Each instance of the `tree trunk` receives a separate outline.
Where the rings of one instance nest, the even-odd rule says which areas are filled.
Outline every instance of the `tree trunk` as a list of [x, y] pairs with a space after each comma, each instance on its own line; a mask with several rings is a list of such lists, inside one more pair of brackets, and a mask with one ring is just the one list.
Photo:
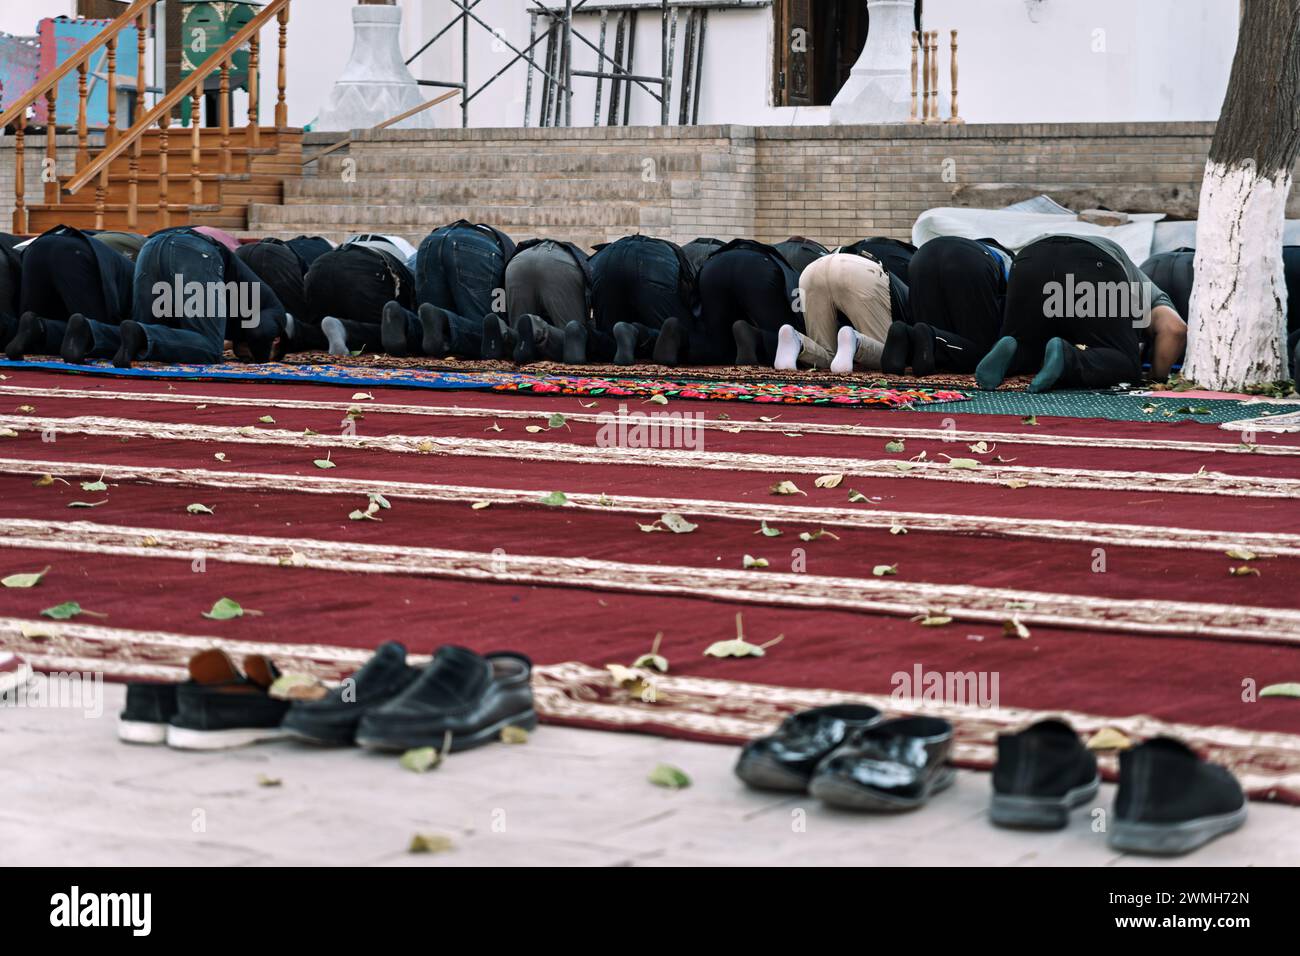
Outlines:
[[1285, 336], [1287, 295], [1283, 271], [1282, 250], [1285, 209], [1300, 141], [1300, 0], [1244, 0], [1238, 43], [1224, 103], [1206, 166], [1200, 198], [1194, 287], [1191, 295], [1188, 344], [1183, 377], [1205, 388], [1240, 391], [1244, 386], [1286, 380]]

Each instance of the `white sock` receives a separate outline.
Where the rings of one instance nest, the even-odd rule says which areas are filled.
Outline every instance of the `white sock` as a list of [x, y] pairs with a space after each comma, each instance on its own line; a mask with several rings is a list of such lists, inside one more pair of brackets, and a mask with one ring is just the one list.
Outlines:
[[777, 347], [774, 365], [775, 370], [793, 371], [797, 369], [799, 355], [802, 350], [802, 337], [792, 325], [786, 324], [779, 329]]

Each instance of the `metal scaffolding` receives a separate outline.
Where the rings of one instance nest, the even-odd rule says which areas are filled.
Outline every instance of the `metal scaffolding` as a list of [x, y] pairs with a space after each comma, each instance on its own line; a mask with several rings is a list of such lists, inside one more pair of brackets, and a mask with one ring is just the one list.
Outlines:
[[[533, 125], [535, 77], [539, 77], [537, 126], [573, 126], [574, 77], [596, 80], [593, 125], [601, 126], [606, 80], [609, 91], [604, 125], [628, 125], [634, 88], [642, 91], [659, 104], [661, 125], [672, 123], [673, 80], [680, 12], [686, 11], [681, 85], [676, 121], [682, 125], [698, 123], [700, 90], [709, 12], [716, 10], [749, 8], [760, 5], [753, 0], [635, 0], [619, 3], [596, 0], [531, 0], [527, 11], [530, 19], [529, 43], [520, 50], [473, 10], [484, 0], [448, 0], [458, 11], [451, 20], [407, 60], [408, 67], [437, 41], [459, 25], [461, 46], [461, 80], [417, 80], [422, 85], [460, 90], [462, 127], [468, 127], [471, 102], [519, 62], [527, 63], [523, 126]], [[471, 92], [469, 74], [470, 23], [477, 24], [514, 55], [501, 69]], [[658, 11], [661, 22], [660, 73], [635, 73], [636, 33], [639, 13]], [[596, 70], [573, 69], [574, 39], [596, 53]], [[595, 43], [574, 26], [577, 15], [599, 17], [599, 38]], [[605, 52], [612, 31], [613, 54]], [[542, 54], [534, 53], [544, 43]]]

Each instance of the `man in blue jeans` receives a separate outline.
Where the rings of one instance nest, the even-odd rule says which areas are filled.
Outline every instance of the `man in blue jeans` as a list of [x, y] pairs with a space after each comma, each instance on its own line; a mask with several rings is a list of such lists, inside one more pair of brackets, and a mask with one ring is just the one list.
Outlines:
[[136, 360], [181, 363], [217, 363], [222, 361], [225, 339], [247, 348], [254, 361], [263, 362], [269, 358], [274, 340], [285, 333], [285, 310], [272, 289], [223, 244], [186, 226], [160, 231], [148, 238], [137, 259], [134, 277], [133, 320], [124, 321], [120, 327], [121, 343], [112, 361], [119, 367], [129, 367]]
[[31, 242], [24, 251], [19, 300], [20, 321], [6, 348], [6, 357], [17, 362], [28, 352], [44, 355], [61, 355], [67, 361], [77, 365], [87, 357], [110, 358], [119, 346], [118, 325], [131, 316], [133, 266], [130, 260], [90, 235], [72, 227], [57, 226]]
[[511, 353], [513, 334], [500, 314], [505, 312], [505, 268], [516, 250], [511, 238], [491, 226], [459, 220], [432, 232], [420, 245], [416, 258], [415, 278], [417, 314], [396, 300], [384, 306], [381, 331], [384, 351], [391, 355], [422, 354], [441, 358], [450, 354], [465, 358], [501, 359]]

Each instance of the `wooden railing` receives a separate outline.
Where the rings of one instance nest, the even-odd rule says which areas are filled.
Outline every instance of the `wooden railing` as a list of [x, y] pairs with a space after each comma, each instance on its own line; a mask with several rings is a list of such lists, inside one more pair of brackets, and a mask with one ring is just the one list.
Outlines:
[[[95, 228], [103, 228], [111, 163], [129, 149], [127, 227], [136, 228], [139, 215], [139, 189], [144, 133], [158, 125], [158, 211], [161, 227], [170, 225], [169, 196], [171, 112], [186, 98], [191, 100], [190, 160], [191, 204], [202, 202], [200, 104], [206, 80], [219, 70], [219, 116], [221, 171], [229, 173], [232, 167], [230, 83], [234, 55], [247, 44], [249, 50], [247, 147], [256, 148], [259, 143], [259, 111], [260, 29], [274, 17], [279, 21], [277, 93], [275, 127], [287, 128], [287, 34], [290, 0], [272, 0], [181, 82], [146, 110], [146, 40], [149, 12], [159, 0], [137, 0], [85, 46], [0, 115], [0, 129], [12, 122], [15, 126], [15, 206], [12, 230], [19, 235], [27, 233], [28, 213], [25, 195], [25, 131], [27, 110], [43, 95], [50, 113], [46, 132], [47, 168], [54, 179], [46, 194], [46, 202], [59, 203], [64, 193], [73, 195], [95, 180]], [[57, 158], [55, 127], [58, 83], [75, 70], [78, 74], [78, 105], [76, 171], [66, 183], [60, 184], [55, 173]], [[119, 34], [134, 25], [137, 31], [136, 121], [125, 131], [117, 128], [116, 89], [116, 51]], [[90, 59], [102, 47], [106, 49], [108, 116], [103, 148], [92, 158], [89, 151], [87, 121], [87, 75]]]
[[[57, 100], [59, 83], [75, 71], [78, 76], [77, 160], [78, 166], [88, 161], [88, 138], [87, 115], [88, 93], [87, 74], [91, 56], [106, 47], [108, 119], [106, 142], [116, 136], [116, 53], [119, 34], [133, 26], [137, 29], [137, 67], [136, 88], [138, 109], [142, 105], [146, 89], [144, 49], [149, 12], [158, 0], [136, 0], [126, 10], [73, 56], [40, 80], [0, 115], [0, 130], [13, 123], [15, 130], [15, 207], [13, 217], [14, 233], [26, 233], [27, 217], [25, 190], [25, 137], [27, 112], [40, 98], [45, 97], [47, 109], [46, 142], [46, 166], [52, 176], [57, 164]], [[47, 191], [52, 202], [58, 202], [57, 181], [55, 189]]]

